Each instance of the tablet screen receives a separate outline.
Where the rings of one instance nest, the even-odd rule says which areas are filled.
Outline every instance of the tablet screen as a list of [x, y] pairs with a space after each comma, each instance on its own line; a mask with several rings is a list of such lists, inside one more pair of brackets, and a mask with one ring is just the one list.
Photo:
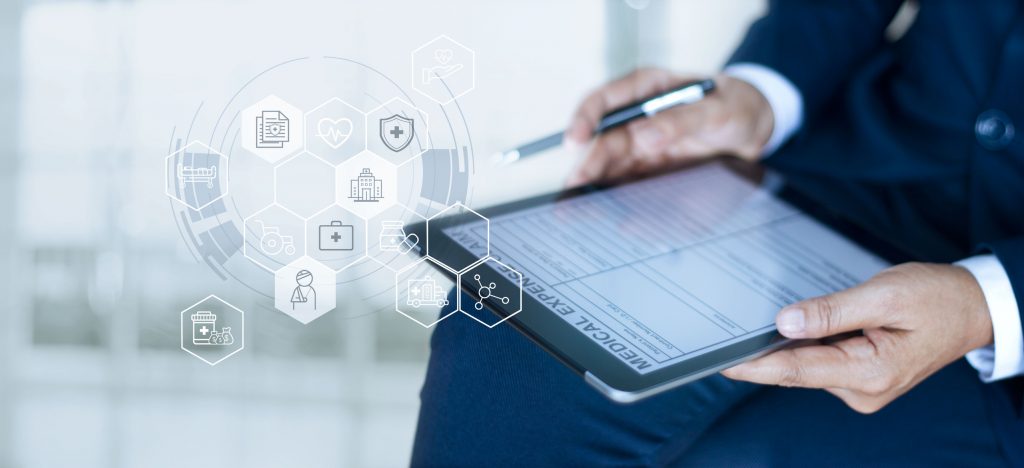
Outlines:
[[[490, 221], [490, 254], [523, 274], [523, 293], [529, 295], [631, 369], [646, 374], [774, 329], [774, 316], [784, 305], [853, 286], [888, 266], [884, 260], [858, 246], [769, 192], [736, 175], [718, 162], [695, 168], [492, 217]], [[465, 248], [479, 255], [487, 233], [483, 221], [445, 227], [444, 232]]]

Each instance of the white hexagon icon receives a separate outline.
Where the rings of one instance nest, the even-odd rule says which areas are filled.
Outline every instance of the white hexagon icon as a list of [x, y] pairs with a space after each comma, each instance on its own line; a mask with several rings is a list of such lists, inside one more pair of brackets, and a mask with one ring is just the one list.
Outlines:
[[[486, 326], [492, 328], [518, 313], [522, 310], [522, 275], [511, 267], [492, 257], [487, 257], [460, 274], [460, 282], [474, 292], [469, 296], [459, 295], [458, 309], [466, 315]], [[462, 303], [464, 299], [470, 299], [469, 303]], [[502, 315], [494, 314], [499, 311]]]
[[395, 310], [425, 328], [429, 328], [457, 311], [456, 307], [449, 302], [450, 298], [449, 292], [454, 288], [454, 282], [440, 272], [435, 269], [440, 267], [432, 259], [422, 258], [406, 268], [395, 273]]
[[198, 141], [192, 142], [165, 157], [165, 194], [192, 209], [198, 211], [223, 198], [228, 192], [228, 157]]
[[275, 194], [275, 202], [304, 218], [308, 218], [317, 212], [334, 203], [335, 193], [335, 184], [334, 167], [326, 161], [308, 152], [303, 152], [275, 166], [274, 190]]
[[366, 257], [368, 240], [366, 220], [339, 205], [332, 205], [317, 213], [307, 220], [306, 234], [307, 238], [307, 254], [311, 257], [338, 273]]
[[340, 99], [335, 97], [307, 112], [305, 117], [306, 135], [305, 139], [306, 150], [324, 159], [333, 165], [337, 165], [365, 150], [367, 134], [365, 119], [365, 114], [358, 108]]
[[258, 265], [272, 272], [305, 255], [305, 222], [300, 216], [277, 204], [273, 204], [247, 217], [244, 221], [243, 232], [243, 255]]
[[321, 263], [305, 255], [275, 272], [274, 305], [278, 310], [300, 322], [306, 324], [332, 310], [336, 307], [336, 279], [334, 271]]
[[336, 172], [336, 199], [338, 204], [367, 220], [396, 204], [398, 196], [398, 170], [396, 166], [369, 151], [365, 151], [339, 165]]
[[366, 116], [367, 140], [367, 149], [398, 165], [403, 163], [416, 156], [421, 154], [430, 148], [428, 117], [426, 113], [404, 100], [396, 97], [368, 112]]
[[249, 152], [273, 164], [303, 149], [305, 137], [305, 120], [302, 111], [275, 95], [269, 95], [241, 112], [240, 119], [242, 147]]
[[411, 55], [412, 80], [413, 88], [441, 105], [447, 104], [472, 90], [475, 85], [475, 52], [447, 36], [441, 35], [413, 51]]
[[214, 295], [210, 295], [180, 312], [181, 326], [181, 349], [212, 366], [217, 364], [244, 349], [245, 339], [244, 312], [240, 309]]
[[424, 246], [425, 239], [420, 239], [417, 234], [408, 232], [408, 227], [415, 223], [424, 222], [424, 218], [411, 209], [401, 204], [396, 204], [367, 221], [368, 237], [368, 245], [367, 254], [371, 259], [393, 271], [401, 271], [417, 261], [414, 251]]
[[[488, 219], [475, 211], [460, 203], [456, 203], [429, 218], [426, 227], [426, 240], [427, 256], [437, 260], [439, 264], [453, 272], [461, 272], [480, 260], [489, 256], [490, 224]], [[458, 239], [460, 244], [473, 255], [457, 263], [443, 249], [445, 244], [436, 242], [432, 243], [431, 239], [441, 239], [442, 235], [453, 238]], [[437, 259], [443, 259], [450, 264], [444, 263]]]

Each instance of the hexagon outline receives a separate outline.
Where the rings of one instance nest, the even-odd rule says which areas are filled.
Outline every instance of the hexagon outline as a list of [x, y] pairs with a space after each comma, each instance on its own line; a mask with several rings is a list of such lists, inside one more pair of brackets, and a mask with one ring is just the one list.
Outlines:
[[[490, 257], [490, 239], [491, 235], [490, 228], [490, 220], [484, 216], [460, 202], [456, 202], [435, 214], [427, 218], [425, 229], [426, 237], [426, 253], [425, 257], [431, 258], [438, 264], [450, 271], [457, 273], [462, 273], [486, 258]], [[460, 270], [456, 270], [434, 257], [430, 256], [430, 221], [443, 214], [449, 210], [457, 207], [461, 207], [482, 219], [486, 222], [486, 240], [485, 244], [486, 252], [481, 258]]]
[[[445, 34], [441, 34], [418, 47], [410, 53], [410, 67], [412, 74], [412, 79], [413, 89], [440, 105], [446, 105], [475, 89], [475, 51]], [[468, 51], [473, 61], [471, 80], [472, 85], [469, 88], [458, 94], [453, 94], [450, 98], [443, 102], [436, 99], [434, 97], [420, 89], [418, 85], [415, 63], [415, 57], [416, 53], [441, 39], [445, 39]]]
[[[378, 264], [396, 273], [404, 270], [405, 268], [394, 269], [385, 263], [372, 256], [369, 255], [368, 244], [369, 246], [369, 226], [368, 222], [366, 226], [367, 232], [367, 257]], [[414, 210], [403, 203], [395, 201], [395, 206], [398, 206], [408, 211], [418, 218], [425, 222], [427, 218], [421, 215]], [[443, 265], [440, 265], [453, 273], [458, 273]], [[440, 263], [435, 259], [431, 259], [437, 264]], [[424, 254], [421, 258], [430, 258]], [[416, 264], [419, 260], [418, 260], [412, 264]], [[405, 267], [408, 268], [409, 264]]]
[[[431, 323], [426, 324], [406, 313], [400, 310], [398, 305], [399, 301], [399, 276], [404, 272], [415, 268], [424, 262], [436, 265], [440, 265], [440, 263], [433, 259], [424, 256], [415, 262], [400, 270], [394, 272], [395, 281], [395, 300], [394, 305], [395, 311], [423, 327], [427, 330], [443, 320], [460, 311], [458, 307], [459, 298], [461, 294], [457, 292], [456, 307], [449, 313], [439, 317]], [[458, 289], [458, 284], [456, 281], [456, 289]]]
[[[279, 162], [273, 165], [273, 181], [272, 185], [273, 197], [273, 203], [270, 205], [277, 205], [294, 215], [305, 221], [315, 216], [315, 214], [308, 217], [302, 216], [280, 203], [278, 199], [278, 171], [281, 167], [302, 156], [307, 154], [327, 165], [333, 172], [336, 171], [337, 166], [311, 152], [309, 152], [304, 149], [295, 154], [286, 158]], [[334, 189], [335, 195], [332, 199], [336, 198], [337, 188]], [[327, 207], [334, 206], [333, 202]], [[332, 174], [332, 179], [336, 178]]]
[[[399, 167], [406, 163], [399, 164], [395, 164], [371, 150], [365, 149], [363, 151], [343, 162], [335, 167], [335, 177], [336, 181], [335, 188], [335, 203], [340, 205], [339, 200], [346, 197], [338, 197], [339, 191], [344, 192], [343, 185], [337, 183], [342, 166], [349, 164], [357, 157], [364, 154], [369, 154], [371, 158], [376, 158], [394, 169], [396, 176]], [[352, 212], [366, 221], [378, 215], [379, 213], [372, 215], [368, 217], [360, 213]], [[392, 206], [399, 203], [397, 200], [397, 189], [396, 192], [396, 199], [392, 202]], [[408, 159], [411, 160], [420, 156], [418, 155]], [[387, 208], [383, 208], [381, 212], [392, 207], [388, 206]]]
[[[246, 239], [248, 230], [247, 225], [249, 219], [275, 206], [300, 219], [303, 221], [303, 232], [305, 235], [306, 227], [306, 220], [298, 214], [283, 206], [274, 202], [267, 205], [248, 216], [243, 219], [242, 227], [243, 238], [242, 246], [243, 256], [255, 264], [271, 273], [275, 273], [280, 268], [284, 268], [287, 264], [278, 269], [274, 269], [264, 265], [254, 258], [249, 256], [247, 252], [248, 245]], [[308, 246], [303, 238], [303, 254], [297, 258], [306, 257]]]
[[488, 261], [493, 261], [507, 268], [518, 276], [519, 296], [519, 309], [502, 318], [493, 324], [489, 324], [470, 314], [462, 309], [462, 294], [459, 294], [457, 301], [458, 303], [457, 310], [468, 317], [489, 328], [492, 329], [521, 312], [523, 304], [523, 289], [522, 285], [523, 279], [523, 275], [517, 270], [495, 258], [488, 255], [488, 256], [475, 263], [466, 269], [459, 273], [458, 278], [461, 284], [462, 275], [468, 272], [477, 266], [481, 266]]
[[[276, 301], [277, 275], [279, 270], [273, 272], [275, 276], [274, 280], [275, 284], [274, 310], [283, 314], [303, 325], [307, 325], [313, 322], [338, 308], [336, 293], [334, 297], [335, 302], [334, 306], [320, 313], [308, 321], [303, 321], [284, 310], [278, 308]], [[332, 271], [333, 278], [331, 282], [332, 286], [336, 286], [337, 282], [337, 272], [327, 266], [318, 260], [307, 255], [303, 255], [290, 262], [281, 269], [286, 268], [306, 259], [311, 262], [316, 264], [328, 271]]]
[[229, 170], [220, 170], [221, 175], [224, 179], [224, 184], [225, 190], [218, 196], [198, 207], [194, 207], [170, 192], [169, 188], [170, 174], [168, 171], [168, 166], [171, 159], [176, 155], [184, 152], [190, 147], [197, 145], [205, 149], [211, 154], [215, 154], [227, 163], [225, 166], [230, 167], [229, 157], [196, 139], [166, 156], [164, 163], [164, 177], [165, 195], [175, 200], [189, 208], [195, 211], [200, 211], [213, 203], [222, 199], [230, 192], [230, 181]]
[[[337, 269], [330, 268], [322, 261], [308, 255], [308, 249], [309, 243], [305, 242], [305, 250], [304, 255], [317, 262], [337, 274], [353, 266], [357, 263], [369, 257], [368, 248], [369, 244], [368, 240], [369, 238], [368, 223], [366, 219], [353, 212], [336, 202], [315, 213], [305, 220], [307, 222], [332, 208], [337, 207], [349, 212], [363, 220], [364, 240], [364, 245], [363, 254], [341, 268]], [[304, 228], [308, 236], [308, 226], [307, 224]]]
[[[179, 322], [180, 336], [179, 345], [181, 349], [212, 366], [214, 366], [237, 353], [241, 351], [245, 348], [245, 328], [244, 319], [245, 321], [244, 311], [213, 294], [211, 294], [182, 310], [179, 314]], [[211, 362], [204, 358], [185, 348], [182, 344], [184, 341], [184, 331], [180, 326], [180, 322], [185, 313], [212, 298], [215, 299], [225, 305], [239, 312], [242, 317], [242, 335], [241, 346], [237, 349], [217, 360], [218, 361]]]
[[427, 148], [414, 154], [398, 164], [393, 164], [397, 167], [400, 167], [409, 161], [413, 159], [421, 156], [429, 150], [432, 146], [432, 142], [429, 130], [429, 116], [424, 110], [401, 98], [402, 97], [395, 96], [378, 106], [364, 113], [364, 129], [367, 133], [364, 142], [364, 150], [374, 152], [369, 148], [370, 130], [370, 115], [378, 110], [386, 108], [391, 102], [398, 101], [415, 110], [418, 114], [424, 118], [426, 124], [426, 128], [424, 146]]
[[[365, 124], [367, 113], [361, 109], [335, 96], [334, 96], [310, 110], [303, 113], [303, 119], [306, 125], [306, 129], [308, 132], [308, 121], [305, 121], [309, 115], [313, 114], [317, 111], [335, 101], [354, 110], [363, 116], [364, 124], [364, 140], [363, 149], [366, 150], [366, 139], [368, 138], [367, 129]], [[318, 155], [308, 150], [309, 138], [304, 138], [303, 145], [303, 151], [314, 155], [322, 160], [319, 155]], [[336, 167], [344, 162], [343, 160], [337, 164], [330, 163], [329, 161], [324, 160], [326, 162], [333, 167]]]
[[[259, 108], [264, 102], [272, 99], [276, 100], [295, 111], [298, 115], [297, 119], [301, 121], [302, 132], [298, 132], [303, 137], [303, 144], [299, 147], [293, 149], [274, 161], [267, 157], [265, 153], [257, 150], [261, 148], [249, 147], [247, 141], [244, 137], [241, 145], [242, 149], [269, 164], [275, 165], [288, 159], [305, 150], [306, 145], [305, 140], [305, 117], [306, 113], [301, 109], [277, 95], [272, 93], [258, 100], [254, 103], [242, 109], [239, 114], [240, 117], [254, 108]], [[296, 117], [290, 117], [290, 119], [296, 119]], [[243, 130], [240, 136], [246, 132]], [[290, 125], [290, 129], [295, 127]]]

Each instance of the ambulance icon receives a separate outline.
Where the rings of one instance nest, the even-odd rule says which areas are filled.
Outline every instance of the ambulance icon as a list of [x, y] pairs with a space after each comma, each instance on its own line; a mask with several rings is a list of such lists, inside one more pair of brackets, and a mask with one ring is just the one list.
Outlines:
[[407, 281], [408, 293], [406, 300], [407, 305], [418, 308], [422, 305], [442, 306], [447, 306], [449, 303], [446, 297], [446, 291], [438, 286], [435, 280], [429, 276], [422, 278], [414, 278]]

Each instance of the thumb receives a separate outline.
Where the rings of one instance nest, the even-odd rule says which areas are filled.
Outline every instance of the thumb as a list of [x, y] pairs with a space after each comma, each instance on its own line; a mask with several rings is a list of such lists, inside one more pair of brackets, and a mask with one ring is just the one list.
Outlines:
[[692, 135], [704, 120], [706, 103], [703, 101], [673, 108], [656, 114], [645, 119], [641, 119], [631, 122], [627, 127], [632, 144], [631, 150], [632, 154], [645, 158], [652, 158], [663, 154], [672, 145], [676, 144], [682, 139]]
[[843, 333], [884, 326], [884, 308], [876, 305], [876, 301], [872, 300], [873, 289], [868, 285], [861, 285], [843, 291], [802, 301], [783, 308], [776, 317], [776, 325], [780, 333], [789, 338], [821, 338]]

